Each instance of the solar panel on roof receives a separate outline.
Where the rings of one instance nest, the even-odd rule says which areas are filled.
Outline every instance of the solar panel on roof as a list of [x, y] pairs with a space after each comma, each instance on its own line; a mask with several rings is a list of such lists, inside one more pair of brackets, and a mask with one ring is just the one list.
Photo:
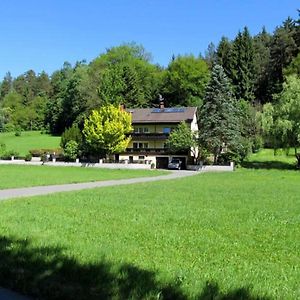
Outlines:
[[185, 108], [178, 108], [174, 107], [176, 108], [166, 108], [162, 109], [156, 108], [152, 110], [152, 113], [181, 113], [185, 111]]
[[161, 109], [157, 108], [156, 108], [152, 110], [152, 113], [160, 113], [161, 111]]
[[166, 107], [165, 112], [170, 113], [178, 113], [183, 112], [186, 110], [183, 108], [167, 108]]

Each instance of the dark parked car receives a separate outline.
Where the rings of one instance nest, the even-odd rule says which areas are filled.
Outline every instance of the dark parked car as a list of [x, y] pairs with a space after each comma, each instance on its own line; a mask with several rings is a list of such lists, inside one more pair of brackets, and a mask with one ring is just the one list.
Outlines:
[[169, 162], [168, 167], [168, 169], [175, 169], [180, 170], [181, 168], [182, 163], [181, 160], [177, 159], [173, 159]]

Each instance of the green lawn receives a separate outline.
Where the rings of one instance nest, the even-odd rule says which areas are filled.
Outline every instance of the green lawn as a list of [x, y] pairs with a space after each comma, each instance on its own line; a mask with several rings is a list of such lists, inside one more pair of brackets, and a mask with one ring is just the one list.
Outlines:
[[272, 149], [263, 149], [257, 153], [252, 154], [244, 163], [244, 167], [254, 168], [259, 169], [295, 169], [296, 163], [296, 159], [294, 155], [293, 149], [291, 149], [287, 156], [286, 152], [283, 150], [277, 150], [276, 155], [274, 154], [274, 150]]
[[67, 183], [89, 182], [107, 180], [128, 178], [163, 175], [168, 173], [167, 171], [151, 170], [120, 170], [93, 168], [65, 167], [37, 166], [15, 165], [0, 165], [0, 189], [46, 185], [62, 184]]
[[0, 133], [0, 143], [4, 143], [6, 146], [6, 150], [13, 150], [18, 152], [20, 156], [25, 156], [29, 150], [34, 149], [54, 149], [59, 147], [60, 141], [60, 136], [53, 136], [46, 134], [41, 134], [40, 131], [25, 131], [21, 132], [21, 136], [15, 136], [15, 133], [13, 132]]
[[204, 174], [177, 180], [105, 188], [0, 202], [0, 286], [8, 287], [45, 299], [246, 299], [300, 299], [300, 261], [299, 257], [300, 249], [300, 175], [299, 171], [277, 170], [252, 170], [240, 169], [234, 173]]

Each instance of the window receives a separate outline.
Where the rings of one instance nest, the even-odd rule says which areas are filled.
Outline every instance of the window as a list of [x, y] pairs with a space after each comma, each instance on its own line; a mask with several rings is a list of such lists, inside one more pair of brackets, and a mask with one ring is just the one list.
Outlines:
[[171, 132], [171, 128], [167, 127], [164, 127], [163, 129], [163, 133], [168, 134]]
[[143, 156], [139, 156], [138, 159], [140, 160], [144, 160], [146, 158]]
[[148, 143], [138, 142], [140, 143], [134, 142], [133, 145], [133, 149], [139, 149], [148, 148]]
[[149, 133], [149, 128], [145, 127], [134, 127], [134, 133]]

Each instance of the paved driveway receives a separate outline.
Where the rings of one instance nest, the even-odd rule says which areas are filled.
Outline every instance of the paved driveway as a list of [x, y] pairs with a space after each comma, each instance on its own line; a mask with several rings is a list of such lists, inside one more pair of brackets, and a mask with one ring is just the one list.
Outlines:
[[86, 183], [66, 184], [60, 185], [42, 186], [23, 188], [19, 188], [0, 190], [0, 201], [11, 198], [26, 197], [34, 196], [39, 195], [44, 195], [59, 192], [74, 191], [78, 190], [95, 188], [100, 187], [122, 185], [149, 182], [174, 179], [186, 177], [195, 175], [200, 173], [193, 171], [172, 171], [171, 174], [152, 177], [148, 177], [125, 179], [91, 182]]

